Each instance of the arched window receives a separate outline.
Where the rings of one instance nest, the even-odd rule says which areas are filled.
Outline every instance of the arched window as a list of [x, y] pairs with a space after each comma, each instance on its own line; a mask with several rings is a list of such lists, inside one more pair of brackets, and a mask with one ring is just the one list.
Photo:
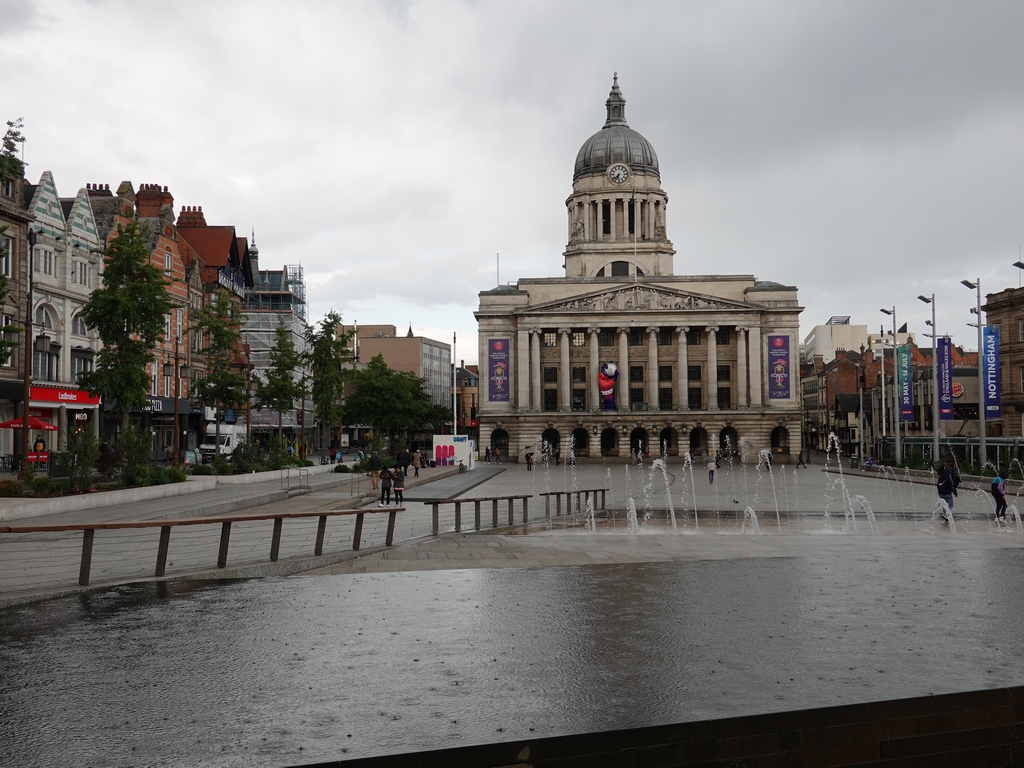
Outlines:
[[36, 310], [35, 324], [40, 327], [46, 330], [53, 330], [54, 326], [52, 318], [46, 308], [41, 306]]
[[629, 276], [630, 272], [629, 268], [630, 266], [628, 261], [612, 261], [611, 268], [611, 276], [616, 277]]
[[76, 314], [72, 319], [72, 332], [74, 335], [86, 337], [88, 336], [88, 328], [81, 314]]

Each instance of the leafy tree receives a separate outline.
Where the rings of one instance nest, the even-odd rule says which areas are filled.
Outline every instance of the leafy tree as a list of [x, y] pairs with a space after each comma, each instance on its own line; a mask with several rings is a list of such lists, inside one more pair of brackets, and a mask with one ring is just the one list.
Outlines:
[[351, 360], [349, 345], [353, 331], [346, 334], [337, 332], [341, 325], [341, 316], [332, 310], [320, 322], [318, 326], [309, 326], [306, 330], [307, 349], [305, 357], [312, 376], [312, 398], [315, 418], [325, 427], [321, 431], [321, 454], [327, 449], [326, 441], [329, 429], [340, 423], [342, 412], [340, 404], [345, 380], [345, 363]]
[[[7, 121], [8, 128], [0, 145], [0, 183], [21, 179], [24, 172], [24, 165], [19, 158], [17, 152], [17, 145], [25, 141], [20, 132], [22, 121], [19, 117], [16, 121]], [[0, 362], [6, 361], [20, 343], [13, 340], [13, 335], [22, 332], [20, 328], [13, 326], [6, 326], [0, 330]], [[4, 304], [7, 298], [9, 286], [8, 278], [0, 273], [0, 307]], [[0, 249], [0, 260], [11, 255], [7, 253], [5, 249]], [[4, 224], [0, 229], [0, 236], [9, 228]]]
[[13, 121], [7, 121], [7, 129], [0, 146], [0, 183], [19, 179], [24, 175], [24, 165], [18, 156], [17, 146], [25, 141], [20, 131], [23, 126], [23, 120], [19, 118]]
[[102, 342], [102, 347], [95, 360], [94, 370], [83, 374], [80, 380], [82, 386], [93, 394], [99, 394], [120, 413], [123, 433], [129, 429], [129, 411], [143, 409], [150, 389], [150, 377], [146, 367], [156, 358], [152, 350], [164, 335], [164, 316], [171, 311], [172, 306], [163, 272], [152, 263], [146, 233], [135, 218], [127, 224], [118, 226], [117, 235], [102, 252], [105, 264], [102, 276], [102, 286], [93, 292], [83, 310], [83, 317], [88, 326], [96, 330]]
[[426, 423], [431, 413], [432, 404], [422, 385], [422, 381], [412, 373], [396, 371], [388, 367], [382, 355], [377, 355], [367, 365], [365, 369], [353, 371], [351, 375], [354, 391], [347, 399], [345, 410], [346, 419], [350, 422], [369, 424], [375, 432], [386, 433], [393, 438], [396, 430], [407, 430]]
[[267, 408], [278, 413], [279, 418], [278, 431], [278, 438], [283, 440], [283, 413], [293, 409], [295, 401], [304, 395], [305, 389], [305, 376], [301, 369], [304, 358], [296, 349], [291, 337], [291, 331], [282, 317], [276, 330], [274, 343], [270, 350], [270, 363], [264, 373], [265, 381], [260, 382], [257, 389], [257, 399], [260, 408]]
[[201, 329], [206, 337], [206, 372], [193, 389], [194, 396], [200, 404], [217, 409], [215, 433], [216, 443], [219, 449], [220, 425], [224, 410], [242, 405], [249, 400], [244, 377], [239, 371], [236, 361], [241, 341], [240, 320], [237, 305], [225, 291], [216, 291], [213, 297], [202, 310], [196, 328]]

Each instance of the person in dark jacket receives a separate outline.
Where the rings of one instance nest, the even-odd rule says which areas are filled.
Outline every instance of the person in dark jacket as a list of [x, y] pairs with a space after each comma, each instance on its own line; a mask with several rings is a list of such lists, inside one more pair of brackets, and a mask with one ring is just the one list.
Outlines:
[[375, 451], [368, 461], [368, 467], [371, 478], [371, 490], [377, 490], [379, 487], [379, 481], [382, 465], [382, 461], [378, 453]]
[[944, 460], [940, 465], [939, 475], [937, 483], [937, 489], [939, 497], [945, 504], [948, 510], [943, 512], [943, 517], [947, 522], [951, 519], [954, 506], [954, 497], [958, 496], [957, 487], [959, 483], [959, 477], [952, 468]]
[[412, 457], [408, 450], [403, 450], [399, 455], [397, 461], [398, 465], [404, 477], [408, 475], [408, 468], [412, 462]]
[[1007, 504], [1005, 494], [1005, 484], [1003, 478], [997, 474], [993, 479], [991, 485], [991, 492], [996, 505], [995, 512], [995, 518], [1002, 520], [1006, 519]]
[[391, 491], [393, 482], [392, 477], [392, 470], [385, 468], [380, 473], [380, 484], [381, 492], [378, 507], [390, 506], [391, 498]]

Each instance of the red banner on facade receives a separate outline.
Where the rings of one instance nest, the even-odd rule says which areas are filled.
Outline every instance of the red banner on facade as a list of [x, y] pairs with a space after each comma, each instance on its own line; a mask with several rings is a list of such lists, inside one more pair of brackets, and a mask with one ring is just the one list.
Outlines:
[[99, 396], [95, 396], [84, 390], [50, 387], [32, 386], [30, 390], [30, 399], [35, 401], [52, 402], [64, 405], [97, 405], [101, 402]]

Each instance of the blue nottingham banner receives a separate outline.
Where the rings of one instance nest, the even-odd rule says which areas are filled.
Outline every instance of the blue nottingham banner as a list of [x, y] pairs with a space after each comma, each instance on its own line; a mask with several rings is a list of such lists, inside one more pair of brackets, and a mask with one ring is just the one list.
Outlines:
[[900, 422], [913, 422], [914, 418], [911, 361], [911, 351], [909, 345], [902, 345], [897, 348], [897, 389], [899, 402]]
[[940, 420], [953, 420], [953, 383], [952, 346], [949, 337], [937, 338], [938, 376], [939, 415]]
[[1001, 390], [999, 348], [1000, 344], [1000, 326], [983, 326], [983, 352], [982, 356], [984, 391], [982, 399], [985, 419], [992, 419], [1001, 418]]
[[790, 399], [790, 351], [789, 336], [783, 335], [768, 335], [768, 349], [767, 360], [769, 380], [769, 390], [768, 395], [769, 399]]
[[488, 399], [492, 402], [508, 402], [510, 398], [509, 367], [509, 339], [493, 339], [488, 340]]

